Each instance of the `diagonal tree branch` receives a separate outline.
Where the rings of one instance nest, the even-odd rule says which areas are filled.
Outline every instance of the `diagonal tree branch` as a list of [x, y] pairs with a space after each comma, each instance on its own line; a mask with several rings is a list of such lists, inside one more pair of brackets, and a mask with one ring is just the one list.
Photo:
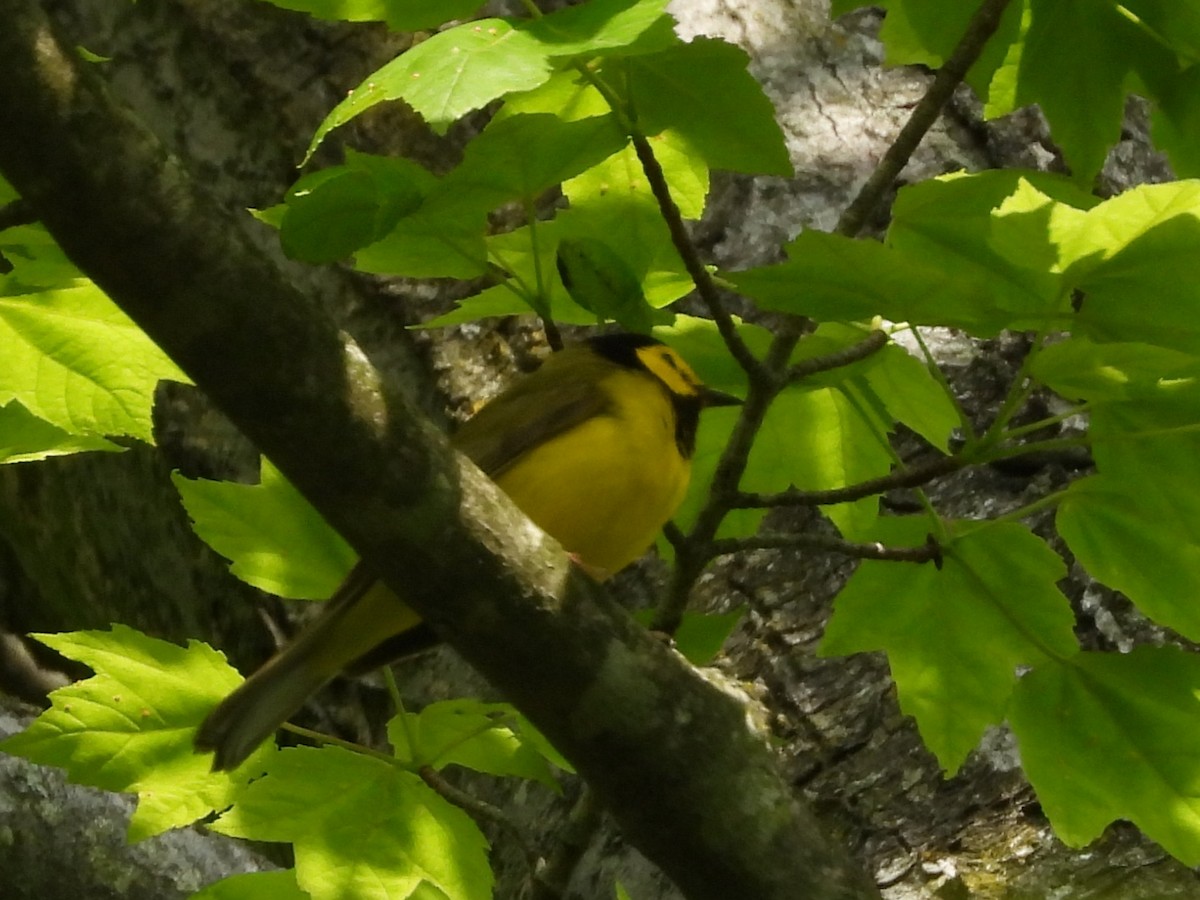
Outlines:
[[278, 262], [259, 250], [265, 233], [244, 214], [218, 209], [145, 128], [109, 97], [96, 72], [81, 65], [33, 0], [0, 0], [0, 167], [70, 256], [190, 375], [394, 588], [544, 731], [577, 767], [632, 841], [661, 866], [689, 897], [837, 900], [877, 896], [874, 885], [847, 858], [781, 776], [762, 736], [751, 729], [741, 703], [710, 685], [621, 611], [601, 589], [571, 568], [560, 548], [530, 525], [480, 472], [457, 456], [409, 399], [386, 386], [350, 338], [339, 332], [316, 298], [290, 282]]

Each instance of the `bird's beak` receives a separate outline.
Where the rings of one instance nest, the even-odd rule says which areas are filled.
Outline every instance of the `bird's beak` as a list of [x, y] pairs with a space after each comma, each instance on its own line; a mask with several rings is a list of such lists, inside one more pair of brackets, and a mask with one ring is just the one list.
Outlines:
[[701, 390], [700, 396], [704, 407], [734, 406], [743, 404], [743, 400], [733, 395], [710, 388], [706, 386]]

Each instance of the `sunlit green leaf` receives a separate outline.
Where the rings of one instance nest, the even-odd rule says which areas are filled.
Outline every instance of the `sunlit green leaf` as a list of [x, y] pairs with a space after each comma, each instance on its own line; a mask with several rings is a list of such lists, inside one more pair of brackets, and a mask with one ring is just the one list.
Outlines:
[[1096, 343], [1084, 337], [1075, 337], [1047, 346], [1032, 360], [1031, 369], [1034, 376], [1068, 399], [1105, 400], [1126, 400], [1156, 395], [1160, 389], [1160, 381], [1191, 377], [1200, 369], [1200, 360], [1188, 354], [1147, 344], [1129, 343]]
[[1072, 552], [1092, 576], [1127, 595], [1148, 617], [1193, 639], [1200, 639], [1200, 526], [1200, 499], [1195, 498], [1189, 478], [1155, 478], [1148, 475], [1134, 486], [1114, 477], [1098, 475], [1073, 483], [1058, 509], [1057, 526]]
[[633, 44], [642, 36], [653, 29], [660, 43], [677, 43], [669, 27], [670, 19], [665, 17], [666, 0], [591, 0], [588, 2], [563, 8], [549, 15], [535, 18], [520, 26], [531, 36], [540, 41], [547, 54], [554, 57], [596, 54], [612, 50], [619, 51]]
[[374, 21], [386, 22], [397, 31], [412, 31], [433, 28], [447, 21], [469, 16], [483, 5], [483, 0], [267, 0], [275, 5], [283, 8], [307, 13], [321, 19], [355, 22]]
[[792, 166], [771, 106], [757, 81], [748, 73], [746, 51], [716, 39], [698, 38], [693, 41], [650, 54], [615, 61], [603, 71], [624, 73], [626, 78], [614, 77], [634, 109], [638, 124], [647, 134], [656, 134], [668, 128], [683, 136], [710, 167], [734, 171], [791, 176]]
[[492, 18], [468, 23], [440, 33], [416, 45], [371, 75], [331, 111], [316, 131], [309, 148], [310, 155], [330, 131], [383, 101], [403, 99], [437, 131], [442, 134], [457, 118], [510, 92], [530, 90], [545, 81], [552, 71], [542, 43], [504, 20]]
[[1077, 318], [1079, 332], [1098, 340], [1151, 343], [1200, 355], [1200, 285], [1193, 279], [1180, 279], [1177, 273], [1192, 264], [1200, 238], [1200, 183], [1192, 181], [1139, 187], [1105, 202], [1092, 210], [1066, 250], [1076, 261], [1066, 275], [1085, 294]]
[[418, 713], [401, 712], [388, 723], [388, 736], [398, 758], [415, 766], [429, 765], [439, 770], [448, 765], [456, 765], [498, 776], [513, 776], [534, 780], [553, 786], [555, 782], [547, 762], [538, 749], [528, 744], [512, 726], [514, 711], [505, 704], [486, 703], [469, 699], [457, 699], [430, 704]]
[[[1, 750], [41, 764], [63, 767], [73, 782], [110, 790], [138, 793], [139, 802], [130, 824], [129, 838], [136, 841], [190, 822], [230, 804], [240, 781], [210, 771], [211, 760], [196, 753], [192, 744], [197, 725], [218, 700], [239, 684], [241, 678], [219, 653], [194, 640], [185, 648], [146, 636], [124, 626], [114, 625], [112, 630], [38, 636], [39, 640], [66, 656], [88, 665], [96, 675], [53, 692], [53, 706], [24, 731], [0, 743]], [[238, 772], [253, 771], [272, 750], [260, 750]]]
[[377, 759], [328, 746], [322, 749], [296, 748], [279, 751], [266, 775], [253, 783], [211, 828], [222, 833], [261, 840], [294, 842], [297, 882], [314, 900], [332, 900], [349, 896], [370, 900], [407, 897], [424, 883], [460, 900], [488, 900], [493, 893], [484, 837], [468, 816], [425, 785], [418, 776]]
[[1023, 766], [1058, 836], [1071, 846], [1081, 847], [1099, 837], [1108, 824], [1117, 819], [1130, 820], [1189, 867], [1200, 864], [1200, 760], [1193, 751], [1200, 737], [1200, 656], [1174, 647], [1137, 647], [1130, 653], [1081, 653], [1068, 660], [1045, 661], [1019, 680], [1009, 717], [1019, 742]]
[[[1010, 523], [979, 525], [962, 523], [959, 537], [943, 549], [942, 567], [863, 561], [837, 598], [820, 652], [825, 656], [877, 650], [886, 651], [903, 711], [915, 718], [923, 738], [946, 771], [956, 772], [988, 726], [1003, 720], [1019, 667], [1072, 655], [1078, 649], [1072, 631], [1074, 620], [1069, 603], [1055, 586], [1066, 570], [1058, 556], [1023, 526]], [[890, 543], [895, 543], [900, 526], [907, 527], [907, 546], [924, 544], [927, 522], [918, 517], [909, 523], [891, 521]]]
[[356, 560], [355, 553], [266, 459], [262, 460], [261, 484], [253, 485], [214, 481], [191, 480], [176, 473], [171, 476], [199, 537], [232, 562], [231, 571], [243, 581], [282, 597], [306, 599], [326, 598], [332, 594]]
[[151, 442], [153, 393], [160, 379], [187, 381], [186, 377], [129, 318], [90, 281], [78, 281], [71, 287], [0, 297], [0, 367], [0, 405], [17, 399], [29, 412], [70, 433], [105, 435], [126, 434]]
[[1093, 576], [1125, 593], [1146, 615], [1195, 639], [1200, 637], [1200, 615], [1195, 598], [1200, 597], [1200, 501], [1194, 488], [1193, 466], [1200, 455], [1200, 380], [1193, 378], [1160, 380], [1137, 391], [1129, 401], [1095, 402], [1091, 413], [1093, 452], [1100, 475], [1072, 484], [1060, 506], [1057, 525], [1074, 554]]
[[233, 875], [207, 886], [189, 897], [189, 900], [262, 900], [267, 897], [271, 900], [308, 900], [308, 895], [300, 889], [296, 882], [296, 874], [294, 869], [252, 872]]
[[953, 306], [970, 318], [960, 324], [981, 335], [1005, 328], [1040, 330], [1056, 325], [1069, 327], [1070, 305], [1060, 277], [1044, 264], [1051, 251], [1051, 216], [1045, 214], [1039, 231], [1031, 213], [1023, 217], [993, 215], [1007, 200], [1030, 186], [1053, 200], [1075, 208], [1087, 208], [1096, 202], [1059, 177], [1009, 171], [947, 176], [906, 188], [898, 194], [887, 242], [909, 260], [955, 273], [955, 277], [977, 287]]
[[57, 456], [92, 451], [120, 452], [123, 448], [95, 435], [83, 435], [71, 434], [33, 415], [16, 400], [0, 408], [0, 463], [26, 462]]

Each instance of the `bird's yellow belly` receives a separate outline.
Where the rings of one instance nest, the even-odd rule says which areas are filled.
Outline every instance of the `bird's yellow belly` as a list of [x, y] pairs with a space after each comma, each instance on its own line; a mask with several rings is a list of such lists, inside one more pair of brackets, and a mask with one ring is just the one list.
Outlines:
[[676, 446], [672, 410], [665, 396], [655, 403], [643, 402], [634, 407], [617, 407], [612, 415], [598, 415], [537, 447], [497, 478], [498, 484], [535, 523], [592, 568], [605, 575], [616, 573], [645, 552], [685, 496], [691, 464], [681, 457]]

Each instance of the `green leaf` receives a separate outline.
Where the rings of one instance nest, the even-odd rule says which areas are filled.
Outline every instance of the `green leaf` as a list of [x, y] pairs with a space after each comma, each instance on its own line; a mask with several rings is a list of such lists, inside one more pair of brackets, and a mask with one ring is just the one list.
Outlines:
[[866, 360], [863, 375], [864, 388], [879, 402], [889, 418], [906, 426], [944, 453], [948, 453], [951, 433], [962, 424], [954, 402], [926, 365], [895, 344], [886, 347]]
[[540, 41], [547, 55], [553, 57], [593, 55], [611, 50], [619, 51], [632, 45], [649, 32], [655, 30], [657, 40], [677, 42], [670, 30], [660, 27], [672, 21], [665, 14], [667, 0], [591, 0], [589, 2], [561, 9], [551, 14], [533, 19], [520, 26], [525, 32]]
[[[523, 297], [503, 286], [497, 286], [456, 302], [454, 308], [448, 312], [422, 323], [409, 327], [425, 329], [440, 328], [475, 322], [490, 318], [530, 314], [533, 310]], [[592, 324], [594, 317], [589, 316], [578, 324]], [[561, 317], [555, 316], [556, 321], [564, 321]]]
[[532, 90], [551, 76], [551, 65], [541, 42], [502, 19], [490, 18], [460, 25], [422, 41], [371, 75], [329, 113], [312, 138], [307, 155], [311, 156], [329, 132], [383, 101], [403, 99], [440, 135], [459, 117], [511, 92]]
[[[842, 487], [887, 473], [892, 459], [885, 447], [884, 425], [842, 388], [819, 387], [810, 389], [796, 387], [785, 390], [771, 406], [751, 450], [740, 488], [746, 491], [772, 493], [794, 486], [807, 491]], [[704, 413], [693, 463], [693, 483], [704, 486], [694, 498], [690, 493], [675, 520], [686, 528], [699, 510], [737, 410], [711, 410]], [[879, 499], [872, 497], [823, 509], [847, 536], [854, 536], [873, 522]], [[722, 537], [738, 537], [754, 532], [762, 518], [761, 510], [739, 510], [726, 517], [719, 532]]]
[[13, 187], [2, 177], [0, 177], [0, 204], [7, 204], [19, 198], [19, 195]]
[[294, 869], [243, 873], [227, 877], [204, 888], [190, 896], [187, 900], [261, 900], [265, 898], [272, 900], [308, 900], [308, 895], [300, 889], [296, 881], [296, 874]]
[[[849, 446], [843, 448], [849, 473], [854, 473], [854, 480], [839, 485], [831, 472], [821, 478], [830, 487], [841, 487], [885, 473], [895, 461], [888, 451], [887, 434], [894, 430], [894, 424], [901, 421], [946, 453], [950, 433], [961, 421], [951, 398], [923, 364], [896, 345], [888, 345], [862, 360], [805, 378], [800, 386], [806, 389], [828, 388], [845, 408], [853, 411], [853, 419], [842, 419], [836, 427], [857, 431], [843, 436]], [[862, 342], [871, 332], [859, 327], [826, 322], [799, 344], [791, 361], [798, 362], [844, 351]], [[878, 503], [871, 497], [854, 503], [825, 509], [847, 538], [856, 538], [873, 525]]]
[[[633, 148], [629, 146], [564, 184], [563, 189], [572, 206], [556, 219], [562, 238], [602, 242], [615, 252], [635, 275], [648, 302], [653, 308], [661, 308], [693, 290], [694, 286], [676, 250]], [[665, 133], [652, 140], [673, 198], [684, 216], [698, 218], [702, 213], [708, 186], [708, 171], [694, 154], [689, 154], [676, 135]]]
[[1095, 201], [1065, 194], [1069, 202], [1059, 201], [1022, 175], [991, 213], [991, 232], [987, 244], [1009, 264], [1023, 270], [1042, 273], [1045, 279], [1044, 292], [1064, 294], [1067, 289], [1059, 275], [1075, 261], [1071, 256], [1079, 235], [1089, 233], [1089, 209]]
[[628, 331], [648, 333], [654, 324], [667, 324], [671, 318], [669, 314], [657, 313], [646, 302], [638, 278], [620, 256], [602, 241], [593, 239], [564, 239], [559, 242], [557, 252], [557, 269], [564, 286], [575, 302], [596, 315], [598, 321], [612, 320], [618, 322]]
[[[619, 210], [635, 208], [644, 209], [658, 219], [665, 232], [661, 214], [635, 149], [631, 144], [580, 175], [565, 182], [563, 186], [564, 193], [571, 202], [571, 212], [598, 207]], [[672, 131], [666, 131], [649, 139], [673, 199], [685, 218], [698, 219], [702, 214], [709, 185], [708, 168], [698, 155], [691, 152], [685, 138]]]
[[[976, 6], [951, 0], [891, 0], [883, 5], [887, 13], [880, 36], [885, 45], [888, 65], [921, 64], [936, 69], [941, 67], [961, 38], [968, 22], [976, 10]], [[1002, 63], [1006, 49], [1018, 31], [1023, 3], [1016, 2], [1009, 5], [997, 30], [967, 74], [966, 80], [981, 98], [987, 99], [995, 71]], [[835, 2], [835, 16], [863, 4], [854, 2]]]
[[492, 874], [488, 864], [486, 842], [476, 826], [465, 813], [437, 795], [414, 774], [383, 761], [336, 748], [290, 748], [277, 754], [267, 775], [252, 783], [233, 807], [211, 827], [217, 832], [259, 840], [290, 841], [295, 845], [297, 882], [315, 900], [330, 900], [351, 896], [365, 900], [407, 897], [427, 885], [456, 900], [484, 900], [492, 896]]
[[743, 605], [726, 613], [716, 614], [685, 613], [674, 636], [676, 648], [692, 665], [703, 666], [711, 664], [720, 653], [725, 643], [745, 614], [747, 610]]
[[40, 223], [8, 228], [0, 232], [0, 252], [14, 268], [10, 274], [0, 276], [0, 297], [33, 293], [38, 289], [74, 287], [84, 281], [84, 277]]
[[879, 314], [891, 320], [922, 324], [954, 323], [978, 332], [984, 328], [971, 297], [980, 293], [970, 288], [970, 283], [870, 239], [853, 239], [808, 229], [786, 247], [790, 259], [782, 263], [722, 275], [765, 308], [806, 316], [822, 322], [845, 322], [867, 320]]
[[1144, 342], [1200, 355], [1200, 287], [1194, 280], [1175, 277], [1177, 272], [1191, 265], [1200, 244], [1200, 183], [1195, 181], [1137, 187], [1092, 209], [1064, 252], [1072, 262], [1066, 277], [1085, 294], [1076, 318], [1078, 332], [1100, 341]]
[[308, 14], [321, 19], [352, 22], [383, 21], [396, 31], [415, 31], [435, 28], [448, 21], [470, 16], [483, 4], [483, 0], [267, 0], [275, 6]]
[[[96, 675], [53, 692], [52, 706], [25, 731], [0, 743], [0, 749], [40, 764], [63, 767], [71, 781], [108, 790], [139, 793], [139, 802], [130, 824], [129, 840], [138, 840], [190, 822], [229, 805], [240, 782], [210, 771], [210, 760], [195, 753], [193, 742], [196, 727], [213, 706], [242, 680], [221, 654], [194, 640], [185, 648], [145, 636], [125, 626], [115, 625], [110, 632], [93, 631], [37, 636], [39, 640], [67, 657], [87, 664]], [[238, 772], [252, 772], [274, 748], [257, 752]]]
[[0, 464], [38, 460], [50, 457], [92, 451], [120, 452], [125, 449], [98, 436], [82, 435], [73, 435], [33, 415], [16, 400], [0, 408]]
[[[1076, 653], [1071, 607], [1055, 585], [1066, 573], [1062, 561], [1037, 537], [1015, 523], [960, 523], [954, 541], [943, 548], [943, 567], [864, 561], [835, 600], [834, 611], [820, 649], [821, 655], [839, 655], [876, 650], [886, 650], [903, 712], [915, 717], [924, 740], [947, 772], [956, 772], [988, 726], [1003, 720], [1019, 668]], [[901, 545], [916, 546], [924, 542], [925, 519], [889, 521], [889, 528], [906, 531]]]
[[1008, 200], [1030, 187], [1052, 200], [1077, 209], [1087, 209], [1096, 202], [1059, 177], [1009, 171], [947, 176], [903, 189], [898, 195], [887, 242], [911, 261], [950, 272], [974, 288], [975, 294], [950, 302], [962, 326], [984, 336], [1004, 328], [1036, 330], [1053, 327], [1069, 328], [1071, 309], [1061, 276], [1049, 269], [1047, 259], [1054, 251], [1050, 244], [1053, 218], [1048, 211], [1041, 212], [1040, 232], [1031, 212], [1022, 217], [1013, 209], [1006, 215], [992, 215]]
[[632, 106], [639, 127], [649, 136], [670, 129], [682, 136], [711, 168], [758, 174], [772, 174], [787, 177], [793, 172], [782, 134], [774, 118], [774, 109], [757, 82], [747, 71], [748, 56], [742, 49], [715, 39], [701, 38], [654, 53], [611, 62], [604, 67], [605, 74], [625, 73], [625, 78], [612, 78], [623, 86], [625, 100]]
[[127, 434], [152, 443], [151, 406], [159, 379], [187, 381], [186, 377], [114, 303], [90, 282], [79, 282], [71, 287], [0, 297], [0, 394], [0, 405], [16, 399], [32, 414], [70, 433], [102, 435]]
[[601, 94], [582, 73], [574, 69], [565, 69], [556, 72], [542, 84], [532, 90], [508, 95], [492, 121], [497, 122], [514, 115], [542, 113], [553, 115], [566, 122], [572, 122], [591, 117], [609, 115], [613, 112]]
[[251, 485], [188, 479], [176, 472], [171, 476], [198, 535], [215, 550], [232, 562], [231, 572], [245, 582], [277, 596], [300, 599], [328, 598], [336, 589], [358, 557], [265, 457], [261, 469], [261, 484]]
[[1131, 343], [1096, 343], [1084, 337], [1074, 337], [1044, 348], [1032, 359], [1030, 369], [1034, 376], [1068, 399], [1082, 399], [1096, 401], [1127, 400], [1153, 396], [1159, 392], [1163, 380], [1173, 381], [1194, 375], [1200, 360], [1187, 354], [1147, 344]]
[[1130, 653], [1081, 653], [1069, 660], [1047, 661], [1019, 680], [1009, 718], [1020, 745], [1023, 766], [1057, 835], [1071, 846], [1082, 847], [1098, 837], [1112, 820], [1128, 819], [1188, 866], [1200, 865], [1200, 761], [1193, 750], [1200, 738], [1200, 657], [1175, 647], [1137, 647]]
[[339, 260], [387, 235], [403, 217], [416, 210], [437, 180], [419, 165], [408, 160], [383, 158], [349, 153], [350, 163], [302, 179], [289, 191], [280, 225], [280, 236], [285, 252], [294, 258], [315, 263], [327, 263]]
[[512, 712], [512, 720], [523, 741], [538, 752], [553, 766], [564, 772], [571, 774], [575, 774], [575, 769], [534, 725], [522, 714], [514, 708]]
[[[706, 385], [728, 393], [744, 396], [747, 390], [746, 375], [730, 353], [712, 320], [682, 314], [677, 316], [673, 324], [667, 327], [656, 327], [654, 336], [676, 349]], [[736, 331], [751, 352], [759, 358], [764, 357], [771, 343], [771, 332], [761, 326], [745, 323], [735, 318]]]
[[432, 208], [419, 210], [412, 215], [401, 219], [391, 231], [378, 241], [357, 251], [354, 256], [355, 268], [371, 274], [399, 275], [415, 278], [452, 278], [466, 280], [488, 274], [484, 236], [486, 217], [482, 212], [473, 217], [463, 218], [455, 210]]
[[[1191, 637], [1200, 639], [1200, 617], [1194, 600], [1200, 595], [1200, 501], [1194, 488], [1193, 466], [1200, 455], [1200, 380], [1194, 374], [1184, 378], [1163, 378], [1135, 392], [1129, 401], [1095, 402], [1091, 411], [1093, 452], [1100, 475], [1073, 483], [1058, 511], [1058, 526], [1073, 553], [1094, 576], [1125, 593], [1146, 615]], [[1165, 548], [1170, 548], [1169, 564], [1163, 564]]]
[[1096, 3], [1091, 0], [1029, 0], [1032, 14], [1021, 60], [1016, 100], [1019, 105], [1039, 104], [1049, 121], [1052, 133], [1078, 183], [1089, 186], [1103, 162], [1109, 147], [1119, 139], [1125, 99], [1125, 87], [1136, 57], [1154, 52], [1144, 35], [1109, 3]]
[[1152, 135], [1155, 146], [1167, 152], [1177, 177], [1197, 177], [1200, 173], [1200, 101], [1200, 67], [1193, 64], [1185, 68], [1160, 86], [1156, 93], [1158, 102], [1154, 105]]
[[1075, 557], [1093, 577], [1125, 594], [1145, 615], [1193, 640], [1200, 639], [1200, 611], [1195, 600], [1200, 596], [1200, 526], [1197, 519], [1200, 509], [1185, 470], [1174, 477], [1157, 478], [1149, 471], [1138, 485], [1101, 474], [1072, 483], [1059, 507], [1056, 520], [1058, 529]]
[[432, 703], [419, 713], [402, 712], [388, 722], [388, 736], [398, 758], [414, 767], [429, 765], [439, 770], [448, 765], [457, 765], [498, 776], [512, 776], [535, 780], [552, 787], [557, 786], [550, 768], [539, 749], [528, 744], [513, 728], [514, 710], [508, 704], [486, 703], [468, 698]]
[[451, 172], [430, 199], [431, 205], [443, 202], [461, 207], [466, 202], [484, 213], [511, 200], [532, 201], [545, 191], [601, 162], [624, 147], [626, 139], [612, 116], [597, 116], [570, 122], [542, 112], [509, 116], [492, 124], [468, 145], [462, 163]]

